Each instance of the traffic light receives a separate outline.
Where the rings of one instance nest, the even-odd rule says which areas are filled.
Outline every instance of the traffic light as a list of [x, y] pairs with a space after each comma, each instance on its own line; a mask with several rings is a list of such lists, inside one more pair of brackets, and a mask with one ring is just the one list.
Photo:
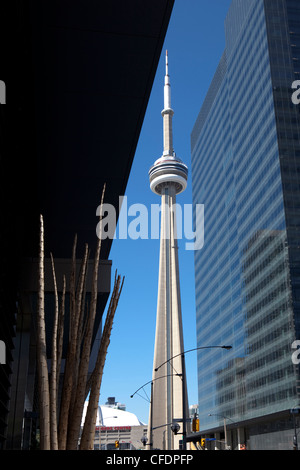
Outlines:
[[192, 426], [192, 431], [194, 432], [198, 432], [199, 430], [199, 419], [195, 417], [194, 419], [193, 417]]
[[205, 438], [201, 438], [201, 447], [205, 447], [206, 438], [205, 440]]
[[119, 440], [115, 440], [115, 448], [119, 448]]

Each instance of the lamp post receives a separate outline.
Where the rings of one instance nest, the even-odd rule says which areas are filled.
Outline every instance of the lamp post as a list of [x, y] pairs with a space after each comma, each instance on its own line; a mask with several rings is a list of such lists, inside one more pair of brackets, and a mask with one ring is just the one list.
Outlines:
[[[100, 415], [99, 437], [99, 448], [101, 448], [101, 429], [102, 427], [106, 427], [104, 423], [104, 419], [119, 418], [115, 415], [109, 416], [107, 416], [104, 418], [102, 411], [101, 405], [100, 408]], [[107, 439], [106, 442], [107, 444]]]
[[223, 415], [217, 414], [213, 414], [209, 413], [208, 416], [216, 416], [221, 417], [223, 418], [224, 426], [224, 430], [225, 446], [225, 450], [229, 450], [226, 448], [228, 447], [227, 442], [227, 432], [226, 419], [232, 420], [231, 421], [235, 424], [236, 424], [232, 419], [227, 417]]
[[[151, 412], [150, 417], [150, 442], [151, 443], [147, 444], [147, 438], [142, 440], [144, 446], [149, 445], [151, 450], [153, 446], [153, 434], [152, 436], [153, 428], [153, 405], [152, 407], [153, 401], [153, 382], [160, 379], [171, 376], [179, 376], [182, 374], [169, 374], [153, 379], [152, 380], [147, 382], [137, 389], [130, 397], [131, 398], [144, 387], [150, 383], [151, 383], [151, 389], [150, 408]], [[153, 429], [156, 429], [165, 426], [169, 425], [170, 424], [166, 424], [157, 427]]]
[[186, 415], [186, 386], [185, 379], [186, 381], [185, 368], [185, 354], [194, 351], [198, 350], [207, 349], [219, 348], [228, 350], [233, 348], [231, 346], [227, 346], [221, 345], [223, 346], [217, 345], [219, 346], [206, 346], [194, 348], [183, 352], [173, 356], [166, 361], [155, 368], [155, 373], [164, 365], [176, 357], [181, 356], [182, 373], [177, 375], [181, 376], [182, 380], [182, 412], [183, 430], [182, 434], [183, 438], [183, 450], [186, 450], [186, 438], [187, 430], [186, 424], [187, 420]]

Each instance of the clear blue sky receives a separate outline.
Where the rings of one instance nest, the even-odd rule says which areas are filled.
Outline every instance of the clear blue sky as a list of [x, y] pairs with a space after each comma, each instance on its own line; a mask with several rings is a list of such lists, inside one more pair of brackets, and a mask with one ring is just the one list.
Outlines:
[[[178, 204], [192, 204], [190, 135], [196, 119], [225, 46], [224, 22], [231, 0], [175, 0], [174, 7], [142, 129], [126, 193], [129, 205], [137, 203], [147, 205], [150, 214], [151, 204], [160, 204], [159, 197], [152, 193], [149, 187], [148, 170], [155, 160], [161, 156], [163, 143], [162, 126], [163, 93], [165, 54], [167, 48], [169, 56], [169, 69], [172, 93], [172, 107], [175, 111], [173, 122], [174, 149], [177, 155], [188, 165], [190, 172], [187, 190], [177, 198]], [[125, 283], [116, 315], [106, 362], [100, 395], [100, 404], [104, 404], [109, 396], [115, 396], [117, 401], [126, 404], [126, 409], [136, 414], [141, 421], [148, 423], [149, 403], [137, 395], [130, 397], [140, 386], [151, 380], [152, 374], [155, 333], [159, 251], [159, 240], [121, 240], [115, 239], [113, 243], [110, 257], [113, 262], [113, 275], [116, 268], [120, 274], [125, 276]], [[196, 330], [194, 268], [193, 252], [184, 250], [185, 239], [180, 243], [179, 256], [184, 338], [185, 350], [196, 347]], [[186, 357], [189, 404], [197, 404], [198, 398], [196, 352], [190, 352]], [[150, 397], [150, 385], [144, 389]], [[135, 218], [129, 217], [129, 222]]]

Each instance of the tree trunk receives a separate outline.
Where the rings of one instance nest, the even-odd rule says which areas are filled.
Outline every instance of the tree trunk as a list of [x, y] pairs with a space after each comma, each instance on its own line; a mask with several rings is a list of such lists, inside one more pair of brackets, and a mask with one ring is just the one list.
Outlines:
[[51, 445], [51, 450], [58, 450], [57, 425], [57, 339], [58, 317], [58, 298], [56, 278], [54, 263], [52, 253], [50, 253], [52, 268], [54, 288], [55, 304], [55, 309], [53, 325], [52, 342], [51, 374], [50, 379], [50, 423]]
[[[74, 352], [73, 382], [73, 389], [76, 390], [78, 378], [78, 371], [80, 360], [80, 356], [82, 341], [82, 331], [85, 309], [85, 291], [88, 261], [89, 254], [88, 245], [86, 244], [84, 257], [81, 265], [81, 269], [79, 283], [78, 288], [76, 294], [76, 320], [74, 326], [76, 330], [76, 338]], [[70, 403], [70, 409], [69, 414], [73, 415], [75, 405], [75, 393], [72, 393]]]
[[65, 304], [66, 282], [66, 278], [64, 274], [63, 279], [63, 289], [60, 308], [59, 313], [58, 332], [57, 345], [57, 385], [56, 383], [57, 397], [58, 395], [60, 377], [61, 363], [63, 347], [64, 325], [65, 308]]
[[75, 287], [76, 265], [76, 256], [77, 236], [75, 236], [73, 244], [71, 273], [70, 278], [70, 305], [69, 334], [69, 338], [67, 354], [64, 371], [64, 377], [59, 419], [58, 445], [60, 450], [65, 450], [66, 446], [68, 426], [69, 408], [71, 398], [73, 382], [73, 373], [74, 363], [72, 353], [74, 346], [74, 336], [73, 331], [74, 319], [73, 319], [75, 308]]
[[110, 341], [110, 337], [115, 313], [123, 286], [124, 278], [120, 289], [120, 277], [119, 275], [115, 282], [114, 287], [102, 335], [100, 347], [98, 352], [97, 359], [92, 376], [92, 380], [90, 396], [80, 443], [80, 450], [93, 450], [94, 446], [95, 430], [97, 415], [100, 390], [105, 362], [108, 348]]
[[66, 447], [68, 430], [68, 422], [70, 414], [70, 408], [72, 400], [72, 395], [76, 389], [76, 381], [78, 364], [77, 357], [78, 346], [77, 345], [81, 335], [78, 334], [81, 311], [82, 297], [84, 289], [88, 252], [88, 247], [86, 244], [84, 256], [82, 263], [80, 280], [79, 281], [79, 288], [76, 296], [75, 291], [75, 263], [76, 265], [75, 249], [73, 248], [71, 285], [70, 290], [72, 291], [71, 298], [70, 327], [68, 351], [65, 366], [64, 381], [60, 419], [59, 449], [65, 449]]
[[39, 266], [39, 285], [37, 321], [37, 361], [38, 379], [39, 401], [40, 442], [41, 450], [50, 450], [50, 426], [49, 403], [49, 383], [47, 362], [46, 345], [45, 322], [44, 299], [44, 227], [43, 218], [41, 214], [40, 219], [40, 243]]

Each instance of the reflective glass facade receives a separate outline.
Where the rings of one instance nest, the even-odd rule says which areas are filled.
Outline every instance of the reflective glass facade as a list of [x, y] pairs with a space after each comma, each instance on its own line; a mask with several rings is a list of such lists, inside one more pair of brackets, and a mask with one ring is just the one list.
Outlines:
[[202, 250], [195, 252], [195, 272], [198, 346], [231, 344], [233, 350], [209, 349], [198, 351], [199, 412], [201, 432], [222, 425], [224, 415], [237, 423], [294, 408], [299, 402], [298, 378], [299, 370], [292, 362], [292, 342], [300, 336], [300, 108], [291, 103], [292, 81], [300, 79], [300, 0], [233, 0], [225, 22], [226, 47], [192, 132], [192, 169], [193, 203], [205, 205], [205, 243]]

